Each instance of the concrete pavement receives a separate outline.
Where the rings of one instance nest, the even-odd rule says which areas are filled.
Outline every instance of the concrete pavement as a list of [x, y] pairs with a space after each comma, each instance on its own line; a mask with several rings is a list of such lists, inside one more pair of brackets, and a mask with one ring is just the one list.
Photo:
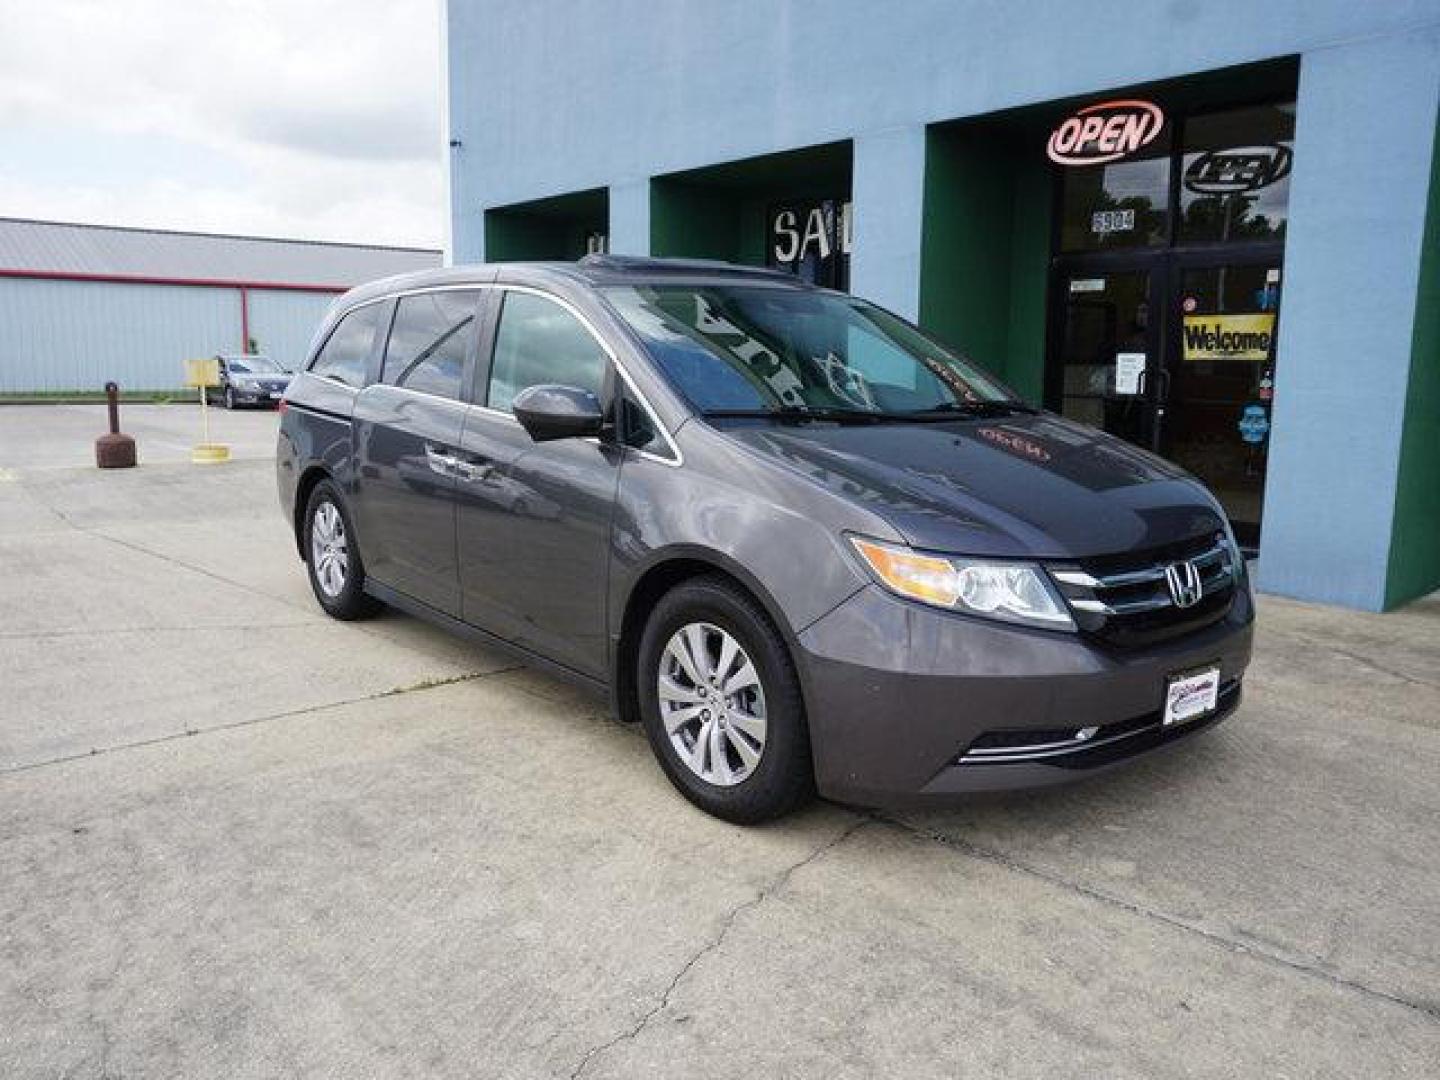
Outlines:
[[348, 625], [325, 620], [309, 596], [263, 456], [213, 468], [158, 463], [120, 474], [64, 466], [76, 454], [70, 417], [17, 434], [0, 413], [0, 810], [0, 1075], [7, 1077], [502, 1076], [506, 1077], [1431, 1076], [1440, 1057], [1440, 601], [1374, 617], [1263, 599], [1258, 658], [1239, 715], [1182, 750], [1074, 789], [978, 800], [946, 813], [864, 814], [826, 804], [767, 828], [742, 830], [700, 816], [669, 789], [640, 736], [567, 687], [397, 614]]
[[[0, 467], [31, 469], [94, 465], [93, 439], [108, 430], [107, 405], [100, 403], [25, 405], [0, 403]], [[164, 404], [120, 404], [120, 430], [136, 439], [140, 465], [189, 461], [192, 446], [201, 440], [202, 423], [198, 402]], [[234, 458], [274, 458], [277, 413], [270, 409], [240, 409], [229, 411], [214, 406], [208, 410], [211, 441], [229, 444]]]

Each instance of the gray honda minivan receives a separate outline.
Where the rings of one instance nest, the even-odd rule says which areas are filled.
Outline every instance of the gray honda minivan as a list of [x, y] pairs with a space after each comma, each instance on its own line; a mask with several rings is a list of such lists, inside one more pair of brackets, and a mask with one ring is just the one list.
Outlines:
[[905, 321], [857, 297], [808, 286], [783, 273], [698, 261], [592, 256], [573, 264], [511, 264], [430, 271], [367, 284], [337, 300], [285, 397], [277, 459], [280, 499], [320, 606], [340, 620], [359, 618], [386, 604], [507, 649], [605, 693], [620, 718], [641, 722], [664, 773], [698, 807], [734, 822], [755, 822], [782, 814], [814, 794], [874, 806], [1082, 778], [1209, 728], [1236, 707], [1251, 648], [1253, 601], [1242, 558], [1217, 500], [1180, 468], [1104, 433], [1029, 406], [995, 378]]

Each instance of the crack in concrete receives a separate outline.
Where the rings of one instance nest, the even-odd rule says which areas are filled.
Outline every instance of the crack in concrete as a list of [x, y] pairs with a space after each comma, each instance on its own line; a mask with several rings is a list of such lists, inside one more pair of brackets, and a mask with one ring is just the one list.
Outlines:
[[1287, 638], [1296, 643], [1311, 648], [1323, 649], [1333, 654], [1360, 664], [1382, 674], [1390, 676], [1407, 684], [1440, 690], [1440, 682], [1409, 674], [1391, 666], [1378, 662], [1373, 658], [1329, 641], [1316, 638], [1302, 631], [1295, 631], [1282, 628], [1267, 627], [1265, 633]]
[[796, 872], [838, 847], [865, 826], [874, 823], [871, 818], [863, 817], [848, 825], [835, 836], [780, 872], [751, 898], [738, 904], [726, 914], [717, 933], [701, 947], [690, 955], [669, 982], [657, 1002], [650, 1008], [629, 1028], [602, 1043], [595, 1044], [587, 1050], [570, 1072], [570, 1080], [578, 1080], [594, 1061], [621, 1043], [634, 1040], [648, 1027], [652, 1020], [666, 1008], [679, 984], [700, 961], [720, 948], [742, 914], [758, 907], [784, 887]]
[[17, 641], [116, 636], [158, 633], [182, 633], [227, 632], [251, 630], [299, 629], [325, 624], [323, 616], [317, 615], [294, 621], [187, 624], [167, 624], [85, 628], [66, 628], [50, 630], [0, 631], [0, 641]]
[[1199, 925], [1112, 894], [967, 840], [922, 828], [877, 812], [871, 812], [869, 820], [890, 826], [901, 832], [960, 853], [1045, 882], [1078, 895], [1200, 938], [1215, 946], [1302, 974], [1333, 986], [1415, 1011], [1433, 1020], [1440, 1020], [1440, 1004], [1412, 999], [1342, 976], [1272, 950], [1244, 944]]
[[[96, 527], [89, 527], [78, 524], [63, 511], [48, 503], [41, 503], [66, 525], [75, 531], [115, 545], [232, 587], [298, 612], [314, 615], [314, 610], [284, 597], [269, 593], [245, 582], [231, 578], [135, 542], [112, 535]], [[416, 654], [427, 655], [421, 650], [375, 631], [359, 623], [352, 622], [347, 625], [352, 630]]]
[[191, 737], [252, 726], [272, 721], [304, 716], [336, 708], [376, 701], [411, 693], [420, 692], [465, 682], [476, 681], [524, 670], [524, 665], [518, 664], [498, 669], [423, 680], [358, 696], [200, 728], [192, 728], [131, 742], [96, 748], [83, 752], [40, 761], [0, 767], [0, 777], [41, 769], [123, 751], [143, 748]]

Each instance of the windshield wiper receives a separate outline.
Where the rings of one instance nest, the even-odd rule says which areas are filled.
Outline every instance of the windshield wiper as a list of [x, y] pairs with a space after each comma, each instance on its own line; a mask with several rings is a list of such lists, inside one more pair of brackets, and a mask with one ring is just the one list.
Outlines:
[[996, 401], [948, 402], [929, 409], [899, 412], [891, 412], [816, 406], [797, 406], [789, 405], [767, 408], [703, 410], [701, 415], [708, 419], [770, 419], [801, 422], [817, 421], [871, 423], [895, 423], [939, 421], [961, 417], [992, 417], [1016, 414], [1033, 415], [1040, 411], [1021, 401]]
[[854, 409], [815, 407], [782, 406], [770, 408], [748, 409], [727, 409], [705, 410], [700, 414], [706, 419], [774, 419], [805, 422], [810, 421], [854, 422], [868, 423], [883, 422], [894, 417], [883, 413]]
[[957, 401], [947, 402], [931, 408], [902, 414], [911, 419], [946, 419], [956, 416], [993, 417], [1018, 414], [1023, 415], [1036, 415], [1041, 411], [1023, 402], [1012, 400], [1001, 401]]

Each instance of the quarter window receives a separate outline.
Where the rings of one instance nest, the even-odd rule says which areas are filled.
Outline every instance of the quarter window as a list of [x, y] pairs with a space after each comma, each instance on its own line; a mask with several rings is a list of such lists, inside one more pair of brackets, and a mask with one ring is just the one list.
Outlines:
[[478, 303], [478, 292], [445, 290], [400, 297], [386, 348], [382, 379], [386, 384], [457, 400], [460, 396], [464, 370]]
[[381, 303], [371, 303], [352, 311], [341, 319], [311, 365], [310, 372], [358, 389], [365, 386], [369, 359], [380, 318], [387, 306]]
[[534, 385], [555, 384], [584, 389], [601, 396], [608, 357], [587, 328], [558, 303], [532, 293], [506, 292], [495, 343], [488, 393], [487, 404], [494, 409], [510, 411], [514, 398], [523, 390]]
[[627, 387], [620, 395], [620, 439], [623, 444], [634, 449], [645, 450], [669, 456], [661, 440], [655, 423], [645, 408]]

